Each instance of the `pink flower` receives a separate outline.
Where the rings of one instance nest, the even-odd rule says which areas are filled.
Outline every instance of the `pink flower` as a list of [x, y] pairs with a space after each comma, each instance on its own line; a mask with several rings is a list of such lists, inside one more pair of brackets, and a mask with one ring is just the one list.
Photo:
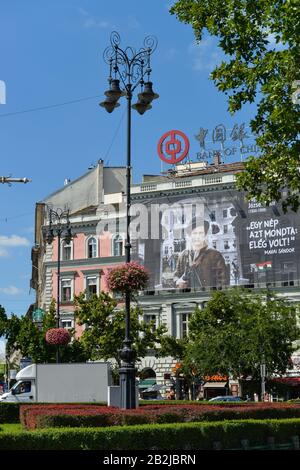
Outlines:
[[46, 333], [46, 341], [48, 344], [55, 345], [66, 345], [70, 342], [71, 338], [69, 333], [66, 329], [62, 328], [51, 328], [53, 329], [49, 329]]
[[143, 290], [147, 285], [149, 278], [149, 274], [147, 270], [142, 266], [135, 262], [130, 262], [112, 269], [110, 271], [106, 276], [106, 279], [108, 287], [111, 291], [117, 291], [122, 292]]

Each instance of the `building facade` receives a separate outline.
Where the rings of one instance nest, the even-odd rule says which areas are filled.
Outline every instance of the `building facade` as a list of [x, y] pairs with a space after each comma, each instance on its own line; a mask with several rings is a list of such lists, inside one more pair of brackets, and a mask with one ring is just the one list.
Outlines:
[[[254, 290], [268, 287], [294, 302], [298, 302], [300, 297], [300, 217], [296, 214], [283, 214], [275, 204], [267, 208], [253, 201], [246, 201], [245, 196], [235, 190], [235, 178], [237, 173], [243, 170], [243, 163], [222, 164], [217, 157], [213, 164], [199, 163], [180, 165], [164, 175], [145, 175], [141, 183], [132, 185], [132, 215], [131, 222], [132, 258], [145, 265], [150, 273], [149, 287], [137, 297], [142, 308], [145, 320], [166, 325], [169, 333], [181, 339], [188, 333], [188, 320], [195, 307], [204, 308], [212, 290], [241, 285]], [[45, 244], [43, 233], [48, 224], [47, 207], [69, 209], [72, 232], [76, 235], [70, 243], [61, 242], [61, 327], [76, 327], [76, 333], [79, 337], [82, 329], [74, 323], [73, 295], [85, 291], [87, 295], [107, 290], [105, 275], [110, 268], [124, 262], [125, 218], [124, 192], [125, 184], [125, 168], [106, 168], [100, 160], [97, 166], [77, 180], [68, 184], [36, 205], [35, 245], [32, 251], [32, 286], [36, 291], [36, 307], [47, 309], [57, 293], [57, 239], [50, 245]], [[158, 383], [162, 383], [165, 376], [175, 370], [176, 362], [171, 358], [156, 358], [150, 354], [138, 365], [140, 369], [152, 369]], [[298, 374], [300, 357], [295, 353], [293, 374]], [[200, 238], [205, 238], [205, 246], [194, 249]], [[201, 254], [199, 259], [193, 258], [196, 252]], [[195, 233], [199, 239], [195, 243]]]

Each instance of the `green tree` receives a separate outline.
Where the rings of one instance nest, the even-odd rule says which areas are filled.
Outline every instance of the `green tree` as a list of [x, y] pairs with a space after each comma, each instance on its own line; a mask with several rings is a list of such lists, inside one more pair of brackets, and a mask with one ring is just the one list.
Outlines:
[[268, 291], [257, 294], [251, 293], [244, 289], [228, 289], [230, 290], [215, 293], [204, 309], [197, 309], [191, 317], [189, 324], [189, 342], [184, 360], [195, 367], [201, 375], [224, 374], [239, 378], [250, 375], [255, 379], [260, 377], [260, 365], [263, 361], [266, 365], [268, 374], [283, 374], [290, 365], [290, 358], [295, 348], [293, 344], [299, 337], [300, 331], [297, 325], [297, 310], [296, 306]]
[[[75, 313], [78, 324], [81, 325], [85, 324], [86, 327], [81, 337], [81, 339], [92, 360], [102, 359], [107, 360], [113, 357], [120, 367], [119, 351], [122, 347], [125, 333], [125, 314], [124, 310], [116, 310], [117, 302], [109, 294], [102, 292], [97, 296], [95, 295], [86, 301], [84, 293], [74, 298], [76, 307]], [[157, 350], [159, 344], [163, 335], [166, 331], [166, 327], [162, 325], [154, 329], [154, 324], [141, 320], [142, 312], [139, 307], [131, 308], [130, 327], [132, 344], [136, 357], [137, 361], [144, 357], [149, 349]]]
[[[56, 348], [46, 342], [45, 337], [47, 329], [56, 328], [55, 307], [55, 301], [53, 300], [50, 306], [49, 311], [45, 313], [41, 326], [39, 326], [26, 316], [18, 317], [13, 314], [9, 319], [4, 310], [0, 305], [0, 336], [6, 337], [6, 351], [9, 356], [15, 351], [19, 351], [23, 357], [31, 357], [34, 363], [49, 363], [56, 361]], [[82, 343], [78, 340], [74, 339], [69, 345], [60, 347], [61, 358], [61, 362], [83, 362], [89, 359], [88, 354]]]
[[[246, 171], [238, 176], [238, 188], [247, 191], [249, 196], [267, 204], [274, 200], [281, 200], [283, 209], [291, 208], [296, 211], [300, 203], [300, 179], [299, 162], [300, 144], [299, 140], [300, 122], [299, 117], [300, 101], [294, 98], [296, 81], [300, 79], [299, 73], [300, 53], [299, 43], [300, 31], [300, 11], [299, 0], [178, 0], [171, 9], [171, 13], [177, 15], [179, 20], [192, 26], [197, 40], [200, 41], [206, 31], [217, 38], [219, 47], [226, 53], [225, 60], [211, 72], [211, 77], [219, 90], [228, 94], [228, 109], [232, 114], [241, 109], [244, 104], [256, 102], [258, 111], [250, 124], [252, 131], [257, 137], [257, 143], [261, 150], [260, 158], [250, 157], [246, 164]], [[282, 188], [288, 188], [287, 196], [282, 200]]]

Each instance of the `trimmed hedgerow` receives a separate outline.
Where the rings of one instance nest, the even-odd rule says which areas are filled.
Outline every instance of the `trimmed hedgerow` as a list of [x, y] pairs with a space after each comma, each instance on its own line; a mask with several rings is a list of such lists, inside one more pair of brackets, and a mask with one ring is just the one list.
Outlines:
[[132, 410], [121, 410], [112, 407], [70, 405], [33, 405], [21, 407], [21, 423], [25, 428], [30, 430], [38, 428], [53, 427], [63, 427], [67, 426], [74, 427], [102, 427], [122, 425], [189, 422], [208, 421], [233, 420], [245, 419], [300, 418], [300, 406], [290, 404], [283, 406], [268, 404], [260, 404], [237, 407], [222, 405], [209, 405], [200, 407], [192, 405], [178, 406], [150, 406]]
[[0, 405], [0, 423], [18, 423], [19, 421], [19, 404], [15, 403], [9, 403], [1, 402]]
[[218, 441], [223, 449], [242, 448], [241, 441], [247, 439], [250, 446], [266, 445], [269, 437], [273, 437], [276, 443], [286, 443], [291, 442], [293, 436], [300, 436], [300, 419], [291, 419], [289, 420], [264, 420], [227, 421], [208, 423], [186, 423], [114, 427], [110, 427], [103, 429], [80, 428], [70, 429], [54, 429], [18, 432], [19, 433], [0, 433], [0, 450], [7, 450], [111, 450], [139, 450], [166, 449], [170, 450], [201, 449], [209, 450], [214, 448], [214, 443]]

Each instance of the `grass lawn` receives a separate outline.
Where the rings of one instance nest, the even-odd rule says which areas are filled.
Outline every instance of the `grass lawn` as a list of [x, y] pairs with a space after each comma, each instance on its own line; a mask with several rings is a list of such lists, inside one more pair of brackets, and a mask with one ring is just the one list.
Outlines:
[[0, 432], [3, 431], [1, 432], [15, 433], [19, 432], [24, 431], [24, 430], [21, 424], [19, 423], [15, 423], [17, 424], [1, 424], [0, 427]]

